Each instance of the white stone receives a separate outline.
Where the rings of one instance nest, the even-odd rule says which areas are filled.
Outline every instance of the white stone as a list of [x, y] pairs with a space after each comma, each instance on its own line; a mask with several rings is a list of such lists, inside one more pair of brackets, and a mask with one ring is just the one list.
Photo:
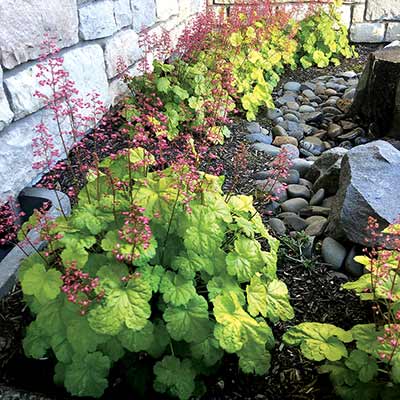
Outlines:
[[[119, 78], [115, 78], [110, 82], [109, 87], [109, 95], [110, 101], [112, 106], [116, 105], [119, 101], [127, 95], [129, 95], [129, 89], [127, 84], [123, 80]], [[138, 68], [138, 64], [136, 64], [127, 71], [130, 77], [134, 77], [140, 75], [141, 73]]]
[[130, 26], [132, 23], [132, 19], [133, 17], [131, 8], [130, 4], [130, 0], [114, 0], [114, 14], [116, 25], [118, 30], [124, 27]]
[[10, 124], [12, 120], [14, 115], [11, 110], [6, 96], [4, 91], [2, 81], [3, 83], [3, 72], [1, 66], [0, 67], [0, 131], [2, 131], [6, 126]]
[[359, 23], [364, 22], [365, 6], [365, 4], [355, 4], [353, 8], [352, 23]]
[[385, 48], [398, 47], [400, 47], [400, 40], [396, 40], [385, 46]]
[[393, 23], [388, 23], [387, 28], [385, 39], [385, 41], [390, 42], [400, 39], [400, 22], [391, 22]]
[[111, 0], [104, 0], [86, 4], [79, 8], [79, 20], [80, 22], [79, 29], [81, 37], [85, 40], [91, 40], [110, 36], [117, 31], [117, 27], [114, 16], [114, 2]]
[[142, 55], [142, 51], [139, 46], [138, 41], [138, 34], [133, 30], [125, 30], [116, 34], [106, 42], [104, 53], [107, 74], [110, 79], [114, 77], [121, 71], [118, 71], [118, 64], [121, 60], [126, 67], [129, 67], [138, 61]]
[[171, 16], [179, 14], [179, 5], [178, 0], [156, 0], [156, 14], [158, 19], [164, 21], [170, 18]]
[[[102, 49], [98, 44], [89, 44], [84, 46], [65, 51], [61, 54], [64, 59], [63, 68], [70, 73], [70, 78], [74, 81], [82, 97], [86, 96], [87, 92], [94, 91], [100, 94], [100, 99], [108, 105], [108, 85]], [[37, 63], [30, 65], [19, 71], [12, 71], [8, 73], [4, 81], [10, 96], [11, 107], [15, 114], [15, 119], [20, 119], [40, 109], [44, 106], [43, 100], [33, 95], [37, 91], [47, 95], [51, 94], [50, 89], [39, 85], [39, 80], [36, 76], [38, 71]]]
[[24, 62], [38, 58], [41, 52], [40, 47], [45, 32], [50, 32], [58, 38], [58, 46], [62, 48], [72, 46], [78, 42], [78, 20], [76, 0], [63, 0], [61, 7], [60, 0], [40, 0], [30, 1], [0, 0], [0, 63], [5, 67], [10, 69]]
[[[6, 200], [10, 196], [16, 196], [25, 186], [29, 186], [37, 180], [42, 172], [32, 169], [32, 163], [39, 160], [33, 156], [32, 140], [36, 135], [34, 128], [42, 121], [48, 126], [50, 132], [54, 134], [54, 142], [58, 148], [61, 148], [56, 125], [51, 116], [46, 111], [41, 111], [14, 123], [5, 129], [0, 135], [1, 144], [0, 149], [0, 202]], [[61, 158], [65, 158], [65, 153], [61, 152]], [[62, 123], [62, 127], [67, 128], [66, 123]]]
[[367, 2], [366, 15], [366, 20], [396, 20], [400, 19], [400, 0], [374, 0]]
[[358, 24], [352, 24], [350, 31], [350, 37], [353, 42], [362, 43], [364, 42], [369, 43], [378, 43], [384, 41], [385, 31], [385, 23], [360, 23]]
[[131, 5], [133, 16], [133, 28], [136, 32], [140, 32], [140, 31], [153, 25], [156, 21], [156, 9], [155, 0], [131, 0]]
[[195, 14], [200, 12], [204, 9], [205, 3], [203, 0], [180, 0], [179, 5], [180, 9], [179, 10], [179, 15], [181, 19], [185, 19]]
[[341, 16], [342, 23], [348, 28], [350, 27], [351, 23], [351, 6], [349, 5], [342, 5], [339, 10], [339, 12]]

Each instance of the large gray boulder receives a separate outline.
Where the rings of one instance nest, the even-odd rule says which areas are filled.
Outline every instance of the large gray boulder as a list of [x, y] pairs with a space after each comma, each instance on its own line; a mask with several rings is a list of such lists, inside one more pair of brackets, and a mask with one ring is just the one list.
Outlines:
[[334, 238], [346, 238], [351, 241], [362, 245], [373, 244], [372, 238], [366, 234], [367, 223], [369, 215], [376, 218], [381, 229], [385, 228], [389, 223], [393, 223], [400, 216], [400, 152], [387, 142], [383, 141], [375, 141], [365, 145], [359, 146], [351, 150], [343, 157], [339, 185], [339, 189], [334, 202], [329, 222], [328, 230]]

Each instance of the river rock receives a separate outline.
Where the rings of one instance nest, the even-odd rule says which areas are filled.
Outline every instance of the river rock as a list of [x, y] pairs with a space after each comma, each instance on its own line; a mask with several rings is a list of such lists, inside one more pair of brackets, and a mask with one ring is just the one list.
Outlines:
[[267, 155], [271, 157], [273, 157], [277, 156], [280, 152], [280, 148], [277, 147], [270, 144], [260, 143], [259, 142], [254, 144], [253, 143], [252, 148], [255, 150], [264, 152]]
[[284, 90], [286, 90], [294, 92], [299, 92], [301, 87], [301, 84], [297, 82], [293, 81], [289, 81], [291, 82], [287, 82], [284, 86]]
[[283, 144], [281, 147], [281, 149], [286, 151], [289, 159], [294, 159], [298, 158], [300, 154], [298, 149], [297, 146], [296, 146], [292, 144]]
[[290, 213], [290, 215], [284, 216], [283, 220], [286, 226], [293, 230], [297, 231], [301, 231], [307, 228], [307, 224], [304, 219], [300, 218], [299, 216], [294, 213]]
[[311, 196], [311, 194], [310, 190], [306, 187], [302, 185], [296, 184], [289, 184], [287, 188], [287, 192], [289, 196], [289, 198], [304, 198], [305, 200], [309, 200]]
[[313, 164], [313, 162], [306, 160], [302, 158], [299, 158], [292, 160], [292, 164], [291, 168], [297, 170], [299, 173], [301, 177], [306, 176], [306, 175], [312, 166]]
[[268, 144], [270, 145], [272, 142], [272, 136], [267, 135], [260, 133], [251, 133], [253, 134], [246, 135], [246, 140], [251, 143], [255, 143], [257, 142], [261, 143]]
[[356, 248], [354, 245], [346, 257], [344, 268], [346, 272], [352, 276], [357, 277], [361, 277], [359, 276], [363, 275], [364, 270], [364, 266], [361, 264], [355, 261], [354, 258], [357, 254]]
[[345, 237], [351, 241], [362, 245], [373, 244], [373, 238], [366, 236], [365, 230], [369, 216], [376, 218], [381, 229], [396, 221], [400, 213], [400, 156], [400, 152], [387, 142], [380, 140], [356, 147], [343, 156], [342, 169], [340, 174], [339, 189], [334, 202], [328, 229], [336, 238]]
[[296, 213], [305, 208], [308, 207], [308, 203], [305, 199], [299, 198], [293, 198], [295, 199], [290, 199], [282, 203], [281, 206], [282, 210], [286, 212], [292, 212]]
[[322, 256], [325, 262], [331, 266], [335, 270], [339, 270], [342, 266], [345, 260], [347, 252], [345, 248], [341, 244], [331, 237], [328, 237], [323, 240], [321, 250]]
[[321, 236], [324, 232], [327, 224], [326, 219], [324, 223], [322, 220], [319, 220], [307, 226], [307, 227], [305, 230], [306, 235], [311, 236]]
[[274, 137], [287, 136], [289, 136], [288, 135], [285, 129], [280, 125], [276, 125], [276, 126], [272, 128], [272, 132], [274, 136]]
[[325, 190], [322, 188], [321, 188], [313, 195], [310, 201], [310, 205], [313, 206], [317, 206], [321, 205], [325, 196]]
[[276, 234], [280, 236], [285, 235], [286, 233], [286, 227], [283, 221], [277, 218], [271, 218], [268, 222], [269, 225], [274, 232]]
[[288, 144], [295, 145], [293, 146], [298, 146], [298, 142], [296, 138], [289, 136], [276, 136], [273, 142], [273, 145], [280, 147], [283, 145]]

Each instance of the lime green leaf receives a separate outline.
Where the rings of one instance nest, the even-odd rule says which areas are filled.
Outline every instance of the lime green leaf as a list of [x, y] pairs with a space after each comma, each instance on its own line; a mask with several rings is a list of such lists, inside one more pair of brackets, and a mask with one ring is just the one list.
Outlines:
[[234, 47], [236, 47], [240, 46], [243, 41], [243, 38], [241, 32], [235, 32], [230, 35], [229, 40], [230, 44]]
[[244, 305], [246, 301], [243, 291], [239, 285], [236, 280], [228, 275], [224, 274], [225, 275], [217, 276], [213, 277], [207, 284], [208, 294], [209, 300], [212, 301], [221, 294], [228, 293], [234, 293], [239, 301], [240, 305]]
[[128, 351], [135, 352], [146, 351], [151, 345], [154, 339], [153, 336], [153, 325], [149, 320], [144, 327], [144, 328], [139, 331], [135, 331], [130, 329], [125, 328], [118, 334], [118, 338], [121, 343]]
[[182, 400], [186, 400], [190, 398], [195, 389], [195, 380], [196, 374], [192, 368], [191, 362], [186, 359], [182, 361], [175, 357], [171, 356], [165, 356], [163, 360], [156, 363], [154, 367], [154, 371], [155, 377], [154, 386], [157, 391], [163, 393], [168, 392], [172, 395], [177, 397]]
[[24, 294], [28, 295], [32, 295], [42, 304], [55, 299], [60, 293], [60, 287], [62, 284], [61, 277], [61, 273], [54, 268], [47, 270], [43, 264], [35, 264], [25, 272], [22, 277], [21, 284]]
[[115, 288], [106, 293], [104, 304], [100, 304], [88, 312], [89, 324], [94, 331], [101, 334], [116, 335], [125, 327], [138, 331], [144, 328], [151, 313], [149, 302], [152, 292], [149, 283], [140, 277], [135, 279], [130, 280], [126, 288]]
[[284, 334], [283, 338], [284, 342], [290, 345], [299, 345], [304, 356], [311, 360], [320, 361], [327, 359], [330, 361], [335, 361], [339, 360], [343, 357], [347, 357], [347, 351], [345, 345], [342, 343], [350, 343], [353, 339], [352, 334], [342, 329], [330, 324], [314, 323], [302, 323], [292, 328], [291, 328]]
[[196, 290], [193, 284], [193, 281], [185, 278], [181, 275], [168, 271], [164, 276], [161, 282], [160, 288], [160, 292], [163, 294], [163, 298], [166, 303], [170, 303], [175, 306], [179, 306], [187, 304], [192, 298], [196, 296]]
[[217, 340], [213, 337], [210, 337], [202, 342], [198, 343], [194, 343], [190, 345], [191, 352], [194, 358], [203, 361], [206, 366], [210, 366], [214, 365], [223, 357], [224, 353], [220, 347]]
[[208, 314], [208, 305], [206, 300], [202, 296], [196, 295], [186, 305], [178, 307], [170, 306], [165, 310], [163, 317], [167, 324], [167, 329], [173, 339], [178, 341], [183, 340], [189, 343], [194, 342], [201, 342], [207, 337], [210, 331], [210, 324]]
[[184, 100], [188, 98], [189, 98], [189, 93], [184, 89], [179, 86], [176, 85], [172, 87], [173, 92], [178, 96], [180, 100]]
[[375, 359], [371, 358], [368, 354], [360, 350], [355, 349], [351, 352], [348, 358], [345, 362], [345, 365], [350, 369], [358, 373], [359, 381], [366, 383], [370, 381], [377, 375], [378, 371], [378, 365]]
[[289, 302], [289, 297], [288, 290], [285, 283], [278, 280], [274, 280], [269, 283], [266, 289], [267, 295], [266, 299], [267, 311], [267, 317], [272, 321], [276, 323], [279, 319], [285, 321], [294, 318], [294, 312]]
[[101, 397], [108, 384], [106, 377], [107, 377], [111, 364], [110, 359], [99, 352], [88, 354], [78, 354], [73, 357], [73, 362], [65, 367], [65, 387], [72, 395], [79, 396], [88, 396], [97, 398]]
[[168, 93], [168, 91], [170, 88], [170, 82], [168, 78], [164, 77], [159, 77], [156, 82], [157, 90], [163, 93]]

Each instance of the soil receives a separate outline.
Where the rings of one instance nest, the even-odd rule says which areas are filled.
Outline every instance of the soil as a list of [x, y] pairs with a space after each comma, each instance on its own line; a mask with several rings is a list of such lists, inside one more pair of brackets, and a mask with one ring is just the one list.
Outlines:
[[[267, 376], [257, 377], [242, 374], [238, 369], [236, 357], [227, 356], [218, 371], [206, 379], [207, 393], [201, 398], [205, 400], [230, 399], [265, 399], [270, 400], [303, 399], [311, 400], [315, 399], [328, 400], [336, 399], [328, 378], [318, 374], [317, 364], [304, 359], [298, 349], [286, 347], [281, 340], [282, 334], [291, 326], [305, 321], [333, 323], [347, 330], [357, 323], [365, 323], [371, 320], [370, 305], [360, 302], [358, 298], [350, 292], [344, 290], [340, 287], [348, 278], [343, 274], [331, 272], [318, 257], [305, 265], [304, 260], [294, 251], [287, 246], [283, 245], [278, 268], [278, 275], [288, 286], [291, 302], [295, 311], [295, 318], [287, 323], [280, 322], [273, 326], [276, 344], [272, 354], [271, 370]], [[22, 399], [31, 400], [70, 400], [75, 399], [53, 384], [52, 378], [54, 365], [52, 359], [31, 360], [24, 357], [22, 346], [24, 330], [31, 318], [23, 303], [20, 289], [17, 285], [10, 295], [0, 301], [0, 400]], [[223, 165], [226, 177], [224, 189], [244, 194], [252, 194], [254, 187], [252, 175], [256, 171], [263, 169], [269, 160], [263, 156], [253, 153], [248, 149], [248, 164], [244, 170], [238, 171], [234, 168], [234, 156], [243, 145], [244, 121], [238, 118], [231, 126], [232, 135], [223, 146], [218, 146], [214, 149]], [[323, 69], [313, 68], [306, 70], [287, 71], [281, 80], [281, 85], [290, 80], [302, 82], [320, 75], [325, 75], [351, 69], [360, 71], [369, 52], [375, 50], [373, 46], [357, 46], [361, 58], [347, 60], [340, 66]], [[123, 363], [113, 370], [110, 376], [110, 386], [102, 400], [115, 399], [123, 400], [132, 398], [132, 389], [128, 388], [121, 377], [121, 372], [126, 372]], [[267, 219], [266, 206], [261, 199], [255, 199], [255, 204], [261, 214]], [[66, 173], [61, 180], [61, 189], [66, 190], [71, 184], [73, 178]], [[147, 393], [146, 398], [163, 399], [164, 395]], [[120, 148], [123, 144], [117, 143], [112, 150]], [[260, 123], [264, 122], [261, 114]]]

